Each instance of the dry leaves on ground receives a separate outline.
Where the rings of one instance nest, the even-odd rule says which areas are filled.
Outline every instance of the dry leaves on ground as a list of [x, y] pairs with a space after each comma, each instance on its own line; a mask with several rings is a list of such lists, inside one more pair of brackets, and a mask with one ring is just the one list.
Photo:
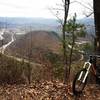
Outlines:
[[65, 85], [61, 82], [57, 81], [53, 82], [49, 81], [45, 81], [43, 82], [36, 82], [38, 83], [34, 82], [33, 84], [29, 85], [8, 85], [0, 86], [0, 100], [63, 100], [64, 97], [66, 97], [66, 100], [100, 100], [100, 88], [95, 86], [96, 85], [88, 85], [85, 89], [82, 95], [81, 95], [77, 97], [75, 97], [71, 91], [71, 85], [67, 86]]

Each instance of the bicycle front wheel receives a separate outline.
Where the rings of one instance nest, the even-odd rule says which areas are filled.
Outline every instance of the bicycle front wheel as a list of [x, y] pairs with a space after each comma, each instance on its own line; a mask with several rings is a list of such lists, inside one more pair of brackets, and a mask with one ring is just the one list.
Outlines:
[[[83, 69], [79, 71], [76, 75], [73, 82], [72, 86], [73, 94], [77, 95], [81, 93], [82, 93], [82, 92], [85, 87], [87, 81], [87, 77], [85, 78], [87, 70], [85, 69]], [[85, 79], [85, 80], [84, 81], [84, 79]]]

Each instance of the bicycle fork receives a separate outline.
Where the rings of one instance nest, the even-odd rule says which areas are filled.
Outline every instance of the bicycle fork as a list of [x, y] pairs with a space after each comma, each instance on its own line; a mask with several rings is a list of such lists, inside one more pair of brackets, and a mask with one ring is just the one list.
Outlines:
[[[86, 68], [86, 72], [84, 77], [82, 83], [85, 83], [85, 81], [88, 75], [91, 65], [91, 63], [89, 62], [85, 62], [84, 66], [82, 67], [85, 68]], [[80, 80], [82, 76], [83, 72], [84, 71], [82, 71], [79, 76], [78, 80]], [[88, 66], [87, 68], [85, 67]]]

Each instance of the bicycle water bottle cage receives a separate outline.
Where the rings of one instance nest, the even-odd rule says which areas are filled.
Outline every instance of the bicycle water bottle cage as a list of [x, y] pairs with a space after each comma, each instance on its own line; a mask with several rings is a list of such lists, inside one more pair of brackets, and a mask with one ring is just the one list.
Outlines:
[[89, 56], [89, 62], [92, 63], [93, 61], [92, 60], [92, 56]]
[[92, 56], [91, 54], [90, 59], [90, 61], [89, 62], [94, 64], [96, 67], [96, 56]]

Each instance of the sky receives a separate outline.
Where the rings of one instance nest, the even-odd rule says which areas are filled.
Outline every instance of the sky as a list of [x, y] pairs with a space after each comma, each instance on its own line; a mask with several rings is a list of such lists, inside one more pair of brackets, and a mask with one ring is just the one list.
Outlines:
[[[51, 18], [56, 18], [55, 15], [57, 11], [55, 10], [49, 10], [52, 8], [60, 8], [62, 9], [62, 0], [0, 0], [0, 16], [9, 17], [36, 17]], [[84, 5], [88, 6], [88, 7], [92, 6], [92, 0], [71, 0], [70, 11], [69, 16], [73, 16], [76, 11], [77, 13], [78, 18], [83, 18], [84, 16], [84, 14], [89, 13], [90, 13], [90, 10], [83, 6]], [[83, 5], [79, 4], [81, 3], [74, 2], [73, 4], [73, 1], [78, 1], [82, 3]], [[59, 9], [59, 11], [60, 14], [62, 15], [60, 15], [62, 18], [63, 14], [61, 10], [61, 12], [61, 14]]]

